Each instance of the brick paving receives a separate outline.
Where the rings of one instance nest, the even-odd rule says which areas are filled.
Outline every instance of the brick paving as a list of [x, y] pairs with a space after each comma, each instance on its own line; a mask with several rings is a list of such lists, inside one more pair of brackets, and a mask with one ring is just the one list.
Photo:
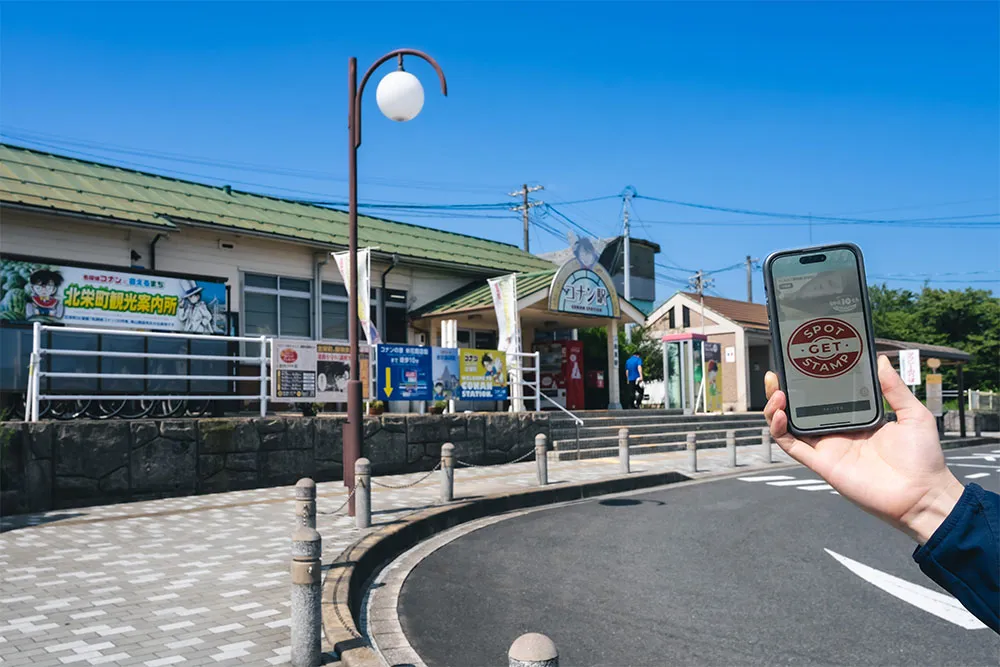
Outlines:
[[[0, 522], [0, 664], [6, 666], [51, 665], [142, 665], [146, 667], [235, 664], [276, 665], [289, 662], [289, 583], [288, 568], [294, 504], [292, 486], [2, 517]], [[457, 498], [535, 487], [535, 463], [530, 461], [482, 468], [459, 467], [455, 474]], [[373, 488], [373, 523], [376, 527], [435, 504], [440, 490], [438, 472], [408, 489]], [[558, 462], [549, 456], [549, 479], [552, 484], [598, 480], [619, 475], [616, 458]], [[317, 516], [325, 563], [329, 563], [361, 534], [342, 512]], [[671, 452], [632, 458], [632, 473], [685, 469], [687, 452]], [[347, 497], [341, 481], [317, 485], [319, 512], [337, 510]], [[730, 471], [725, 450], [699, 451], [699, 478]], [[758, 446], [740, 448], [740, 465], [759, 466]], [[374, 481], [399, 486], [421, 479], [423, 473], [378, 478]], [[774, 463], [791, 461], [774, 445]]]

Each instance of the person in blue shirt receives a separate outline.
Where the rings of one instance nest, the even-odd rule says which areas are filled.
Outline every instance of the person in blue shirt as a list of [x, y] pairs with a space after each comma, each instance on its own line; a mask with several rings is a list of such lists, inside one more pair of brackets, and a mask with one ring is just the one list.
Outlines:
[[644, 392], [643, 385], [643, 380], [642, 359], [638, 353], [634, 353], [626, 362], [625, 366], [627, 382], [631, 390], [629, 396], [631, 404], [628, 406], [636, 409], [641, 407]]
[[912, 555], [922, 571], [995, 632], [1000, 633], [1000, 497], [974, 483], [963, 486], [946, 465], [934, 416], [908, 389], [885, 356], [878, 357], [879, 380], [885, 398], [896, 415], [896, 421], [885, 423], [875, 430], [836, 434], [799, 439], [787, 431], [786, 397], [775, 374], [769, 371], [764, 378], [768, 401], [764, 411], [773, 438], [786, 453], [822, 477], [845, 498], [913, 538], [919, 544]]

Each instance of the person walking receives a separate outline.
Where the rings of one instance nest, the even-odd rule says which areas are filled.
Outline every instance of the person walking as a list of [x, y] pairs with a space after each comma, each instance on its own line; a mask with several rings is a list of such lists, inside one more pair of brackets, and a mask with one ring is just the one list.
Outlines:
[[626, 376], [627, 382], [631, 390], [631, 406], [634, 410], [640, 408], [644, 397], [642, 360], [640, 355], [636, 352], [626, 361]]

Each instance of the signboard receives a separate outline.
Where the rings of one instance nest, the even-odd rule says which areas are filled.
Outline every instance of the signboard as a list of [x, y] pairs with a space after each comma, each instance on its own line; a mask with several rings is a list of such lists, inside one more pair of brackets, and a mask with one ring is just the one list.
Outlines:
[[274, 339], [272, 343], [271, 375], [271, 397], [277, 400], [291, 400], [310, 401], [315, 400], [317, 392], [317, 344], [313, 341], [306, 341]]
[[816, 378], [833, 378], [846, 374], [860, 361], [863, 348], [862, 337], [855, 327], [843, 320], [829, 317], [810, 320], [797, 327], [787, 342], [787, 357], [792, 365], [799, 371], [808, 376]]
[[[350, 346], [319, 343], [316, 347], [316, 355], [317, 385], [316, 402], [329, 403], [347, 403], [347, 388], [350, 372]], [[360, 349], [360, 367], [359, 378], [362, 384], [362, 396], [366, 401], [370, 396], [369, 383], [365, 380], [370, 377], [369, 372], [369, 355], [367, 349]]]
[[37, 322], [124, 329], [173, 331], [203, 334], [226, 334], [227, 328], [226, 283], [104, 269], [90, 268], [0, 257], [0, 320], [11, 323]]
[[507, 378], [506, 353], [495, 350], [484, 350], [463, 348], [459, 351], [459, 362], [460, 398], [465, 401], [488, 400], [499, 401], [507, 399]]
[[942, 416], [943, 412], [943, 407], [942, 374], [926, 374], [926, 406], [931, 413], [936, 417]]
[[620, 307], [618, 295], [611, 278], [604, 267], [598, 263], [599, 257], [589, 239], [571, 237], [573, 249], [573, 257], [561, 266], [554, 276], [550, 288], [548, 307], [550, 311], [616, 319], [620, 317]]
[[414, 400], [423, 401], [431, 400], [431, 377], [432, 367], [430, 346], [390, 345], [382, 344], [377, 347], [378, 366], [376, 379], [379, 399], [385, 401], [391, 400], [404, 401]]
[[459, 362], [459, 350], [455, 348], [449, 348], [433, 347], [432, 352], [432, 400], [437, 401], [442, 400], [446, 401], [458, 398], [460, 389]]
[[705, 408], [707, 412], [721, 412], [723, 408], [723, 394], [721, 345], [719, 343], [705, 342], [704, 347], [705, 369]]
[[735, 347], [731, 346], [727, 346], [724, 350], [725, 362], [728, 363], [735, 363]]
[[[357, 251], [357, 270], [358, 298], [357, 311], [362, 330], [369, 344], [374, 345], [380, 342], [379, 334], [375, 325], [371, 320], [371, 309], [370, 305], [371, 289], [370, 284], [371, 266], [371, 253], [369, 247]], [[350, 251], [332, 254], [343, 279], [345, 289], [350, 299]]]
[[900, 375], [904, 383], [908, 386], [919, 386], [921, 383], [920, 360], [920, 355], [919, 350], [901, 350], [899, 353]]

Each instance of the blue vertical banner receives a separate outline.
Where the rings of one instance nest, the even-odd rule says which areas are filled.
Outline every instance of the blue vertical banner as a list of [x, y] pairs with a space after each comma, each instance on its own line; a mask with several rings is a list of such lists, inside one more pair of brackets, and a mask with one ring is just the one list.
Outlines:
[[378, 390], [378, 399], [385, 401], [404, 401], [408, 400], [427, 401], [432, 398], [432, 378], [431, 348], [423, 346], [397, 345], [379, 344], [377, 348], [377, 368], [375, 378]]

